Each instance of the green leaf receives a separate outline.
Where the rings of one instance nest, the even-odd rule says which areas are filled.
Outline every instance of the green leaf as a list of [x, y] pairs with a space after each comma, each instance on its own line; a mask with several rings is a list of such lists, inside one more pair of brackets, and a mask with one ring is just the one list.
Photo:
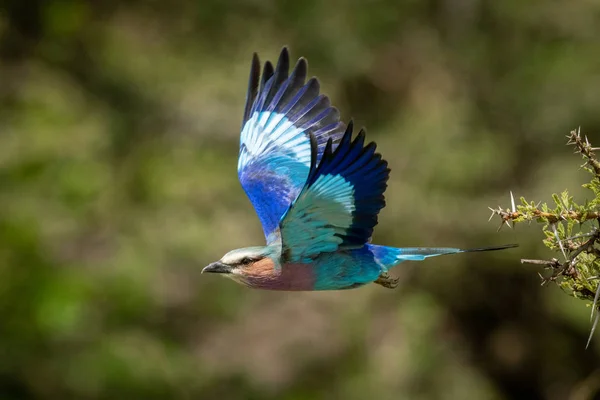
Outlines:
[[557, 207], [561, 207], [561, 201], [558, 195], [554, 193], [552, 195], [553, 202], [554, 201], [557, 206]]

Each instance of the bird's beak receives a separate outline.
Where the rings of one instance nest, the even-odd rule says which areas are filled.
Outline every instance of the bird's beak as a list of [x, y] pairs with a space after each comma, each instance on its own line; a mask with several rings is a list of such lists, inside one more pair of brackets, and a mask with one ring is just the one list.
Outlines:
[[204, 273], [206, 272], [211, 273], [231, 273], [231, 267], [228, 265], [217, 261], [210, 264], [204, 268], [201, 272]]

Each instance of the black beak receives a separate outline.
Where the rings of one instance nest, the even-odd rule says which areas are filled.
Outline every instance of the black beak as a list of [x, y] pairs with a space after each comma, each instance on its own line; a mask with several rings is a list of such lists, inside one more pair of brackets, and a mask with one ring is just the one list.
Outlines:
[[229, 265], [219, 262], [214, 262], [206, 266], [202, 271], [202, 273], [208, 272], [209, 273], [231, 273], [231, 268]]

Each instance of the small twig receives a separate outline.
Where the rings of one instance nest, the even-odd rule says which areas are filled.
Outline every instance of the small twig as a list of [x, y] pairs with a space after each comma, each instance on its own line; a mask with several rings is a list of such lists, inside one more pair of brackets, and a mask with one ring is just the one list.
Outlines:
[[566, 211], [559, 214], [555, 214], [548, 212], [544, 212], [538, 209], [531, 211], [531, 215], [528, 215], [519, 211], [513, 212], [509, 210], [504, 210], [500, 208], [496, 209], [488, 208], [492, 211], [493, 215], [498, 215], [503, 219], [503, 224], [521, 218], [529, 220], [531, 219], [542, 218], [548, 220], [549, 223], [555, 223], [560, 221], [569, 219], [581, 222], [600, 218], [600, 213], [594, 212], [583, 213], [574, 211]]
[[562, 267], [562, 264], [558, 261], [559, 260], [554, 258], [551, 260], [547, 260], [527, 259], [521, 259], [521, 263], [533, 264], [540, 265], [546, 265], [551, 267], [554, 268]]
[[584, 142], [581, 136], [580, 131], [580, 127], [576, 130], [572, 130], [569, 136], [569, 140], [567, 144], [571, 144], [576, 146], [579, 153], [580, 153], [587, 159], [587, 163], [592, 167], [596, 176], [600, 178], [600, 162], [598, 162], [594, 153], [594, 148], [590, 144], [586, 137]]
[[595, 227], [593, 232], [592, 232], [581, 234], [567, 238], [563, 239], [562, 242], [570, 241], [576, 239], [582, 238], [584, 237], [588, 237], [592, 236], [596, 234], [595, 229], [596, 229]]
[[542, 282], [541, 285], [546, 286], [549, 282], [554, 281], [563, 273], [565, 269], [564, 265], [566, 264], [561, 263], [558, 259], [554, 258], [550, 260], [525, 259], [521, 259], [521, 263], [524, 263], [538, 265], [544, 265], [548, 268], [552, 268], [554, 273], [549, 277], [544, 277], [542, 274], [538, 273]]
[[590, 239], [589, 239], [581, 245], [570, 255], [573, 259], [579, 255], [582, 252], [591, 248], [598, 239], [598, 232], [595, 232]]

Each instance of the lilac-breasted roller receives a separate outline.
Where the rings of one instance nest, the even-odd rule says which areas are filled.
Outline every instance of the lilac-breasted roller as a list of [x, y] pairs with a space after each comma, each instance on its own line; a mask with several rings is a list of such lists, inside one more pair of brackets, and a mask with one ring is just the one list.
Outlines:
[[370, 240], [381, 209], [385, 206], [384, 195], [390, 170], [386, 161], [377, 153], [375, 143], [366, 143], [363, 129], [354, 138], [352, 121], [347, 126], [341, 122], [338, 110], [330, 104], [329, 98], [320, 93], [319, 83], [314, 77], [307, 80], [307, 61], [301, 57], [289, 76], [289, 52], [284, 47], [275, 68], [269, 61], [265, 63], [261, 76], [258, 55], [253, 56], [241, 133], [238, 167], [238, 175], [242, 186], [253, 205], [262, 224], [267, 245], [233, 250], [223, 256], [220, 260], [205, 267], [202, 272], [220, 273], [250, 287], [275, 290], [331, 290], [355, 288], [373, 282], [392, 289], [398, 282], [387, 274], [388, 269], [406, 260], [423, 260], [428, 257], [467, 252], [504, 249], [515, 245], [473, 249], [443, 248], [396, 248], [371, 244]]

